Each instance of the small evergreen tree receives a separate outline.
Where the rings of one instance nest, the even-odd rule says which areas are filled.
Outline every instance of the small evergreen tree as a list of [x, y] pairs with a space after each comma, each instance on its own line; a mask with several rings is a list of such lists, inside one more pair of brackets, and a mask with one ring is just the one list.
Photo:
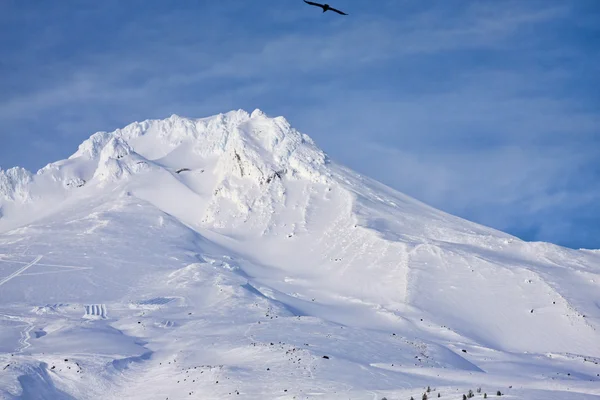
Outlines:
[[486, 399], [487, 399], [487, 393], [484, 393], [484, 394], [483, 398]]
[[468, 395], [467, 397], [470, 398], [474, 397], [473, 391], [471, 390], [469, 390]]
[[478, 386], [477, 391], [478, 394], [481, 393], [482, 390], [480, 386], [479, 388]]
[[440, 395], [439, 391], [437, 397], [440, 398], [441, 397], [441, 393]]
[[498, 389], [497, 394], [497, 396], [501, 396], [502, 394]]
[[467, 400], [467, 397], [464, 393], [463, 396], [463, 400]]
[[431, 391], [431, 390], [430, 386], [428, 386], [426, 391], [428, 392], [426, 393], [430, 393]]
[[428, 400], [428, 398], [427, 393], [424, 393], [422, 397], [422, 400]]

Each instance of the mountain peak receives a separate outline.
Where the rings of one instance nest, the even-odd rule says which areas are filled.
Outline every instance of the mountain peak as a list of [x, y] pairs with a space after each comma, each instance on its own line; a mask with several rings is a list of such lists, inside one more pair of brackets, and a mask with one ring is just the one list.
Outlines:
[[256, 109], [251, 113], [250, 118], [254, 119], [255, 118], [267, 117], [267, 116], [263, 111], [259, 109]]
[[112, 132], [97, 132], [80, 144], [77, 151], [66, 160], [55, 162], [41, 169], [35, 176], [23, 169], [13, 169], [0, 173], [0, 196], [11, 201], [26, 201], [29, 197], [31, 187], [37, 181], [49, 180], [67, 189], [87, 183], [102, 183], [118, 181], [147, 170], [152, 167], [158, 168], [171, 167], [175, 170], [218, 159], [215, 174], [222, 180], [230, 176], [253, 179], [256, 183], [266, 181], [274, 174], [285, 173], [291, 178], [325, 181], [327, 174], [325, 170], [326, 156], [308, 136], [296, 131], [284, 117], [269, 118], [263, 111], [256, 109], [251, 114], [244, 110], [236, 110], [204, 118], [192, 119], [174, 114], [165, 119], [135, 122]]

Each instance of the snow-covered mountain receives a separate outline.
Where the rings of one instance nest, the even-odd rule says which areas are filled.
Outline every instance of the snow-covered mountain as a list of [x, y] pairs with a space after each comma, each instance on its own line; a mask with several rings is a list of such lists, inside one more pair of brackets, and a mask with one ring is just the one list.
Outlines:
[[472, 389], [476, 397], [502, 395], [523, 399], [600, 399], [600, 252], [571, 250], [545, 243], [528, 243], [511, 236], [441, 212], [331, 161], [309, 137], [293, 129], [283, 117], [270, 118], [257, 109], [251, 114], [241, 110], [202, 119], [172, 118], [135, 123], [114, 132], [92, 134], [70, 158], [50, 164], [34, 174], [19, 167], [0, 172], [0, 395], [3, 399], [219, 399], [231, 397], [254, 399], [398, 399], [421, 398], [429, 385], [431, 398], [460, 399]]

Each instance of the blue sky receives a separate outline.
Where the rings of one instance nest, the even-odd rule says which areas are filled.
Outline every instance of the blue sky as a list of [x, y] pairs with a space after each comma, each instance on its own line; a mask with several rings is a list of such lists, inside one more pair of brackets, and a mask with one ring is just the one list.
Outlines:
[[100, 0], [1, 0], [0, 5], [0, 168], [20, 165], [33, 170], [74, 153], [79, 143], [96, 131], [117, 129], [135, 120], [167, 117], [173, 113], [189, 117], [201, 117], [236, 109], [262, 109], [270, 115], [284, 115], [296, 128], [310, 135], [335, 160], [445, 211], [515, 234], [523, 239], [548, 241], [571, 247], [600, 248], [600, 0], [377, 0], [330, 0], [331, 4], [351, 14], [345, 17], [305, 5], [301, 0], [180, 0]]

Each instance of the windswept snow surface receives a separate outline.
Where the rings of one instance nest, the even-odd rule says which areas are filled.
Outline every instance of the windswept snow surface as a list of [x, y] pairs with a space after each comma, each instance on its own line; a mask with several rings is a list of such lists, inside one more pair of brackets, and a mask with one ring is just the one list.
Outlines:
[[362, 399], [420, 399], [429, 385], [432, 398], [460, 399], [472, 389], [477, 398], [501, 394], [513, 399], [600, 399], [600, 252], [576, 251], [544, 243], [526, 243], [511, 236], [443, 213], [334, 163], [307, 136], [294, 130], [284, 118], [269, 118], [258, 109], [251, 114], [241, 111], [195, 120], [178, 117], [135, 123], [114, 132], [93, 134], [70, 158], [51, 164], [34, 174], [17, 167], [0, 173], [0, 397], [7, 399]]

